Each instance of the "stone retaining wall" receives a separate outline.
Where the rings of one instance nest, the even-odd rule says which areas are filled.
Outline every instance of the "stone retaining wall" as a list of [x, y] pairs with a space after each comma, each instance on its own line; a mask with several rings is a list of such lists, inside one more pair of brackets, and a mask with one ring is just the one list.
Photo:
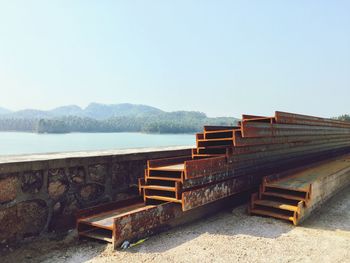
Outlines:
[[39, 235], [48, 231], [62, 231], [74, 227], [75, 219], [74, 214], [77, 209], [88, 207], [114, 200], [121, 200], [137, 194], [137, 178], [143, 177], [146, 160], [173, 156], [190, 155], [190, 149], [186, 148], [167, 148], [147, 149], [86, 153], [23, 156], [0, 158], [0, 244], [4, 244], [18, 241], [26, 237]]

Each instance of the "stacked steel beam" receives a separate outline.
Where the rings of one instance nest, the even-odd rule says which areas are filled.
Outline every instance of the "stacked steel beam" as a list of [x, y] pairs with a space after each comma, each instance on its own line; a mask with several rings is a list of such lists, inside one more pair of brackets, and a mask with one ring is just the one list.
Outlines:
[[250, 214], [267, 216], [290, 221], [297, 225], [306, 219], [314, 210], [318, 208], [330, 198], [342, 189], [346, 187], [350, 184], [350, 155], [346, 154], [338, 157], [304, 166], [299, 167], [281, 174], [264, 177], [260, 186], [258, 192], [252, 194], [248, 210]]
[[350, 123], [336, 120], [302, 115], [282, 112], [276, 112], [274, 117], [266, 117], [247, 115], [243, 115], [242, 120], [237, 127], [229, 126], [205, 126], [203, 132], [196, 135], [196, 147], [192, 152], [192, 156], [155, 160], [149, 161], [144, 178], [140, 179], [139, 184], [140, 192], [143, 196], [146, 203], [156, 204], [166, 202], [173, 202], [181, 204], [183, 212], [231, 195], [253, 189], [259, 185], [263, 176], [279, 173], [291, 168], [327, 158], [350, 151]]

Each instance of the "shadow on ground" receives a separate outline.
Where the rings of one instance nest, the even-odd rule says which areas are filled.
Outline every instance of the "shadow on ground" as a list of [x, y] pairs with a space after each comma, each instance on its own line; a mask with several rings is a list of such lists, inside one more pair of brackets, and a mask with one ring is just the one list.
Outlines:
[[340, 192], [322, 205], [321, 209], [314, 212], [302, 225], [303, 227], [313, 229], [320, 229], [328, 231], [345, 231], [350, 233], [350, 186]]
[[85, 240], [78, 240], [76, 232], [72, 230], [68, 235], [58, 238], [53, 238], [48, 236], [33, 240], [33, 242], [28, 240], [15, 248], [11, 248], [3, 249], [0, 255], [1, 260], [0, 261], [2, 263], [27, 262], [25, 263], [48, 262], [85, 262], [99, 255], [105, 250], [107, 245], [105, 243]]
[[113, 251], [112, 246], [101, 242], [86, 240], [77, 240], [75, 231], [61, 240], [55, 240], [45, 239], [25, 244], [11, 252], [8, 252], [1, 256], [1, 262], [85, 262], [95, 258], [115, 257], [128, 259], [131, 254], [157, 254], [172, 250], [178, 247], [186, 248], [192, 246], [199, 246], [196, 241], [199, 237], [208, 236], [208, 242], [203, 243], [199, 242], [200, 247], [201, 245], [216, 247], [215, 237], [223, 238], [235, 246], [235, 241], [240, 242], [241, 238], [265, 239], [273, 241], [281, 237], [286, 236], [292, 231], [298, 231], [302, 229], [309, 231], [317, 230], [334, 231], [341, 231], [350, 236], [350, 187], [348, 187], [324, 204], [320, 210], [316, 212], [299, 227], [295, 227], [291, 223], [274, 219], [248, 215], [246, 210], [248, 205], [244, 204], [234, 208], [186, 225], [178, 227], [151, 237], [145, 242], [135, 247], [122, 251]]
[[289, 222], [270, 218], [255, 216], [249, 216], [247, 213], [247, 205], [241, 205], [235, 208], [231, 211], [225, 211], [218, 214], [193, 223], [178, 227], [150, 238], [147, 242], [137, 247], [127, 250], [127, 252], [136, 253], [161, 253], [187, 243], [204, 234], [209, 235], [224, 235], [233, 237], [241, 235], [252, 236], [259, 238], [275, 239], [299, 227], [310, 229], [319, 229], [327, 231], [345, 231], [350, 233], [350, 187], [348, 187], [327, 201], [318, 211], [317, 209], [301, 226], [295, 227]]

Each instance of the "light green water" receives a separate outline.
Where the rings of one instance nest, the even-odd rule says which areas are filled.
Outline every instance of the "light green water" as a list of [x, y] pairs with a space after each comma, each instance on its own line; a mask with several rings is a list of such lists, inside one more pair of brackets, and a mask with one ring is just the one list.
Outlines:
[[191, 146], [195, 144], [195, 136], [191, 134], [153, 134], [131, 133], [81, 133], [59, 134], [42, 134], [15, 132], [0, 132], [0, 155], [26, 154], [33, 153], [43, 153], [58, 152], [79, 151], [121, 149], [143, 147], [177, 146]]

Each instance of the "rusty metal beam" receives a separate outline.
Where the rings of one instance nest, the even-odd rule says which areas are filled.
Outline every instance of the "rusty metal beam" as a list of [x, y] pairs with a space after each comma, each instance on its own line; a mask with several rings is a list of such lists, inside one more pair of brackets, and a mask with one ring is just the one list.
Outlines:
[[151, 160], [147, 161], [147, 167], [150, 168], [165, 166], [182, 163], [185, 161], [190, 160], [193, 158], [189, 155], [190, 156], [182, 156], [170, 158], [166, 158]]
[[[299, 166], [306, 165], [350, 151], [350, 123], [316, 117], [277, 112], [274, 117], [265, 117], [249, 115], [244, 115], [238, 127], [232, 126], [205, 126], [203, 132], [196, 134], [196, 142], [197, 148], [192, 150], [192, 155], [149, 161], [143, 178], [139, 179], [139, 191], [143, 198], [144, 204], [138, 203], [115, 208], [105, 214], [105, 208], [99, 210], [100, 214], [91, 216], [91, 210], [85, 212], [86, 217], [79, 221], [78, 229], [82, 236], [93, 236], [113, 243], [117, 246], [126, 239], [140, 238], [158, 232], [167, 227], [172, 226], [191, 218], [198, 218], [208, 212], [210, 207], [215, 211], [222, 200], [234, 200], [235, 194], [255, 189], [261, 182], [263, 176], [273, 175], [277, 178], [288, 169], [294, 169]], [[283, 215], [287, 218], [293, 218], [290, 213], [296, 212], [299, 207], [288, 206], [282, 206], [290, 211]], [[274, 204], [265, 201], [259, 203], [270, 204], [274, 210]]]
[[215, 131], [224, 130], [233, 129], [237, 129], [240, 127], [238, 126], [215, 126], [205, 125], [203, 128], [204, 131]]
[[242, 114], [242, 120], [257, 119], [270, 118], [265, 116], [250, 115], [246, 114]]
[[185, 211], [193, 209], [207, 204], [215, 201], [232, 195], [241, 192], [249, 190], [251, 187], [251, 182], [250, 177], [246, 176], [244, 177], [234, 178], [221, 182], [213, 184], [193, 190], [187, 191], [182, 193], [182, 210]]
[[327, 135], [329, 134], [323, 135], [314, 135], [314, 134], [299, 136], [291, 136], [265, 137], [261, 137], [243, 138], [241, 134], [241, 133], [240, 129], [239, 131], [235, 131], [234, 138], [234, 146], [237, 147], [242, 147], [258, 145], [281, 144], [293, 142], [310, 141], [314, 141], [328, 139], [335, 139], [339, 138], [350, 139], [350, 135], [349, 134]]
[[216, 157], [205, 159], [196, 160], [188, 161], [185, 162], [185, 179], [189, 179], [199, 177], [206, 176], [224, 171], [227, 169], [226, 161], [226, 157], [222, 156], [220, 157]]
[[242, 121], [242, 137], [262, 137], [285, 136], [294, 136], [317, 135], [331, 135], [346, 134], [350, 134], [350, 128], [346, 128], [318, 126], [298, 125], [267, 123], [252, 121]]
[[276, 123], [287, 124], [296, 124], [300, 125], [319, 126], [336, 127], [345, 128], [350, 128], [350, 123], [338, 120], [324, 118], [312, 116], [303, 115], [299, 114], [276, 111], [275, 113], [275, 117]]
[[[201, 207], [198, 207], [189, 211], [182, 211], [181, 205], [173, 203], [166, 203], [155, 205], [142, 205], [142, 203], [134, 203], [133, 206], [139, 205], [138, 209], [128, 205], [122, 206], [117, 202], [113, 205], [126, 212], [118, 214], [116, 210], [110, 210], [108, 214], [104, 213], [100, 214], [96, 213], [89, 218], [79, 218], [77, 222], [78, 233], [80, 237], [88, 237], [105, 241], [112, 243], [115, 249], [119, 248], [122, 243], [127, 240], [132, 242], [166, 230], [173, 227], [189, 223], [222, 210], [230, 208], [247, 201], [249, 196], [249, 192], [242, 192], [239, 194], [221, 199]], [[94, 225], [89, 224], [88, 220], [93, 221], [97, 221], [102, 217], [112, 230], [107, 230], [104, 225], [98, 223]]]
[[347, 155], [333, 159], [317, 163], [316, 165], [301, 167], [297, 170], [278, 177], [273, 177], [269, 176], [264, 179], [260, 187], [259, 193], [253, 194], [249, 208], [250, 213], [259, 215], [270, 216], [281, 219], [292, 221], [295, 226], [304, 220], [318, 207], [341, 189], [350, 184], [350, 157], [348, 153]]

